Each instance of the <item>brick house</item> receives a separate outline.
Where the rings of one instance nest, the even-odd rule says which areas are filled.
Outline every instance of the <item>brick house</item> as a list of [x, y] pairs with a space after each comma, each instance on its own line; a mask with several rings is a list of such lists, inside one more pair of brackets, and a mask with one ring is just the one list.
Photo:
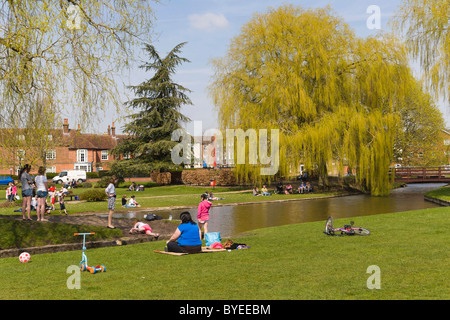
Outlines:
[[[111, 161], [116, 160], [109, 154], [109, 150], [115, 147], [121, 139], [128, 137], [128, 135], [116, 135], [114, 123], [108, 127], [107, 132], [103, 134], [82, 133], [79, 124], [77, 129], [70, 129], [68, 119], [64, 119], [62, 129], [56, 129], [48, 131], [48, 139], [45, 160], [45, 166], [48, 172], [53, 172], [58, 173], [64, 170], [83, 170], [89, 172], [93, 172], [103, 170], [107, 170]], [[0, 174], [7, 175], [17, 174], [19, 167], [25, 163], [32, 163], [32, 172], [37, 172], [37, 167], [43, 165], [42, 160], [30, 160], [36, 159], [36, 155], [32, 155], [36, 148], [30, 147], [26, 148], [22, 147], [23, 150], [16, 150], [13, 152], [9, 150], [10, 156], [3, 156], [3, 160], [0, 169]], [[18, 151], [24, 156], [17, 156]]]

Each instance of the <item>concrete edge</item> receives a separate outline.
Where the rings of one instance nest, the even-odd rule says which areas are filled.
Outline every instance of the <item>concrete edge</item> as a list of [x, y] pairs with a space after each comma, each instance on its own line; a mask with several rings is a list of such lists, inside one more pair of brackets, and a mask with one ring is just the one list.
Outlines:
[[432, 202], [438, 204], [442, 206], [450, 206], [450, 202], [445, 200], [440, 199], [428, 196], [424, 196], [424, 199], [427, 201]]

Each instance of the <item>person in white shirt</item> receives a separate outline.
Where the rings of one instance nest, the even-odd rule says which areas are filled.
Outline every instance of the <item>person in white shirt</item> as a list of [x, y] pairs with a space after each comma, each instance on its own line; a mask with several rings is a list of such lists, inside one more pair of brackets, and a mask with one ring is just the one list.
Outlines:
[[136, 202], [135, 197], [136, 196], [132, 195], [130, 200], [129, 201], [129, 207], [140, 207], [140, 205]]
[[37, 206], [37, 196], [33, 197], [32, 196], [31, 203], [31, 209], [32, 211], [36, 210]]
[[48, 184], [47, 179], [45, 175], [45, 168], [41, 166], [38, 170], [38, 174], [35, 179], [36, 188], [37, 204], [36, 210], [37, 214], [37, 221], [48, 221], [45, 217], [46, 204], [46, 200], [48, 193]]
[[112, 225], [112, 214], [114, 213], [115, 207], [116, 196], [115, 185], [117, 184], [118, 180], [114, 175], [110, 178], [110, 182], [105, 191], [108, 197], [108, 210], [109, 208], [108, 223], [107, 228], [114, 229], [116, 228]]

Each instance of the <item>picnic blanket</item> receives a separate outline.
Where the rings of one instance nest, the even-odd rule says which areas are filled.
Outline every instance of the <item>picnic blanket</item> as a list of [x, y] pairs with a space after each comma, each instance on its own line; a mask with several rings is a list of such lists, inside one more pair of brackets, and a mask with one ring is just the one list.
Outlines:
[[[197, 253], [210, 253], [228, 251], [225, 249], [211, 249], [207, 247], [202, 247], [202, 251]], [[167, 254], [169, 255], [180, 256], [190, 254], [188, 253], [184, 253], [168, 252], [164, 251], [154, 250], [155, 253]]]

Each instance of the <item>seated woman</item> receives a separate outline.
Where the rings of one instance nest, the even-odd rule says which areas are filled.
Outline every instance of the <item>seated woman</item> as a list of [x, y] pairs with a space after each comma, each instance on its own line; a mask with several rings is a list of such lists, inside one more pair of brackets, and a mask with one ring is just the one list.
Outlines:
[[293, 192], [293, 188], [291, 184], [288, 184], [285, 188], [285, 194], [292, 194]]
[[152, 236], [156, 238], [158, 238], [160, 234], [156, 233], [153, 233], [151, 227], [147, 224], [142, 222], [136, 221], [135, 225], [131, 228], [129, 232], [130, 234], [137, 233], [144, 233], [147, 235]]
[[283, 183], [282, 185], [281, 181], [277, 184], [276, 188], [275, 193], [279, 194], [283, 194], [284, 193], [283, 190]]
[[200, 230], [197, 224], [193, 221], [191, 216], [189, 212], [182, 212], [180, 215], [180, 219], [182, 222], [178, 227], [167, 243], [166, 251], [170, 252], [185, 253], [197, 253], [202, 251], [202, 244]]
[[261, 194], [260, 195], [258, 189], [255, 185], [255, 188], [253, 190], [253, 196], [260, 196]]

